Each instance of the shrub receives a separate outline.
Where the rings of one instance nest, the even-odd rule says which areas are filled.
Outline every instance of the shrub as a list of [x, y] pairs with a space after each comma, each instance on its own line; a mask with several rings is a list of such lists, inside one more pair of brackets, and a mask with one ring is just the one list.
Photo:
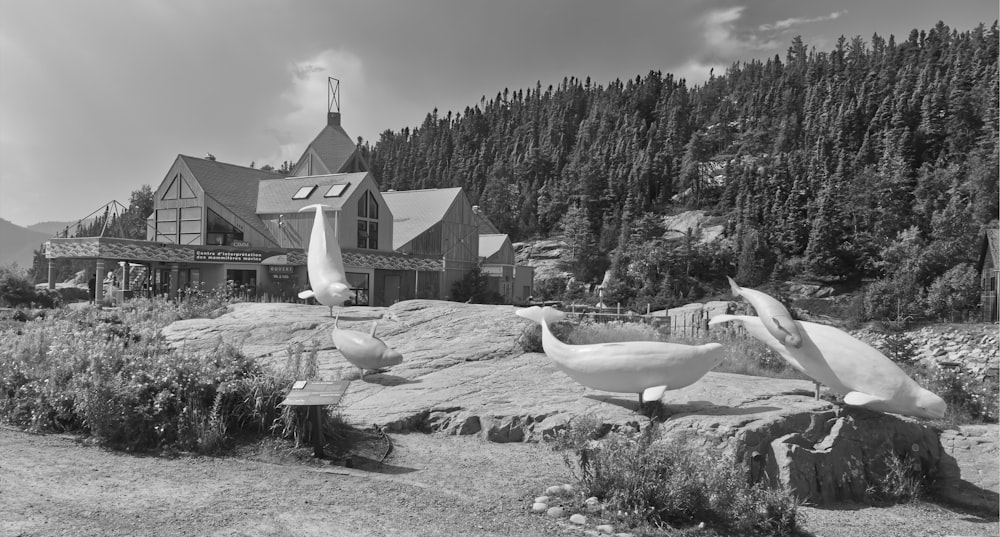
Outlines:
[[760, 485], [748, 485], [746, 474], [732, 458], [713, 451], [657, 439], [656, 428], [651, 426], [638, 435], [609, 434], [605, 439], [577, 450], [578, 463], [576, 469], [581, 490], [585, 496], [595, 496], [605, 504], [605, 508], [632, 526], [658, 526], [689, 527], [703, 523], [723, 535], [794, 535], [797, 531], [797, 503], [788, 490], [769, 490]]
[[991, 376], [979, 381], [967, 372], [958, 369], [935, 367], [920, 365], [911, 365], [904, 368], [908, 375], [923, 387], [944, 399], [948, 406], [945, 417], [942, 421], [947, 425], [954, 425], [978, 423], [996, 423], [1000, 414], [998, 394], [1000, 390], [997, 380]]

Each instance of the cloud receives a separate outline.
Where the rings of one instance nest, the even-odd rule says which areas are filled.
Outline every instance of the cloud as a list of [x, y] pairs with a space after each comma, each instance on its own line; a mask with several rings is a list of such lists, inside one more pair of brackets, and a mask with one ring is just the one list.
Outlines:
[[698, 22], [702, 27], [702, 33], [704, 40], [704, 48], [697, 61], [698, 63], [716, 65], [738, 59], [749, 53], [777, 49], [780, 45], [777, 41], [769, 40], [763, 40], [752, 32], [738, 29], [737, 24], [743, 15], [746, 6], [735, 6], [722, 9], [712, 9], [700, 18]]
[[798, 25], [825, 21], [838, 19], [840, 17], [847, 14], [847, 10], [843, 10], [830, 13], [829, 15], [810, 18], [800, 17], [780, 20], [773, 23], [760, 25], [759, 30], [763, 31], [782, 30]]
[[[350, 51], [329, 49], [303, 60], [294, 62], [288, 66], [289, 85], [281, 95], [286, 111], [272, 122], [269, 131], [278, 142], [279, 152], [265, 161], [277, 166], [286, 160], [294, 163], [306, 146], [325, 125], [325, 107], [328, 101], [328, 76], [349, 82], [352, 95], [364, 96], [366, 92], [363, 61]], [[338, 110], [335, 103], [332, 110]]]

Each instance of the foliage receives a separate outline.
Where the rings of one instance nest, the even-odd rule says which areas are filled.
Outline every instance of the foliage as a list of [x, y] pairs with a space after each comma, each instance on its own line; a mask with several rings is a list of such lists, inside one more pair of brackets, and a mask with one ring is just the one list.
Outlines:
[[60, 303], [62, 299], [58, 292], [41, 291], [37, 290], [26, 274], [15, 267], [0, 267], [0, 305], [10, 307], [35, 306], [47, 308], [51, 308]]
[[978, 276], [972, 265], [964, 263], [955, 266], [948, 270], [934, 281], [928, 289], [926, 300], [926, 311], [928, 315], [940, 319], [949, 319], [956, 314], [970, 311], [979, 301], [979, 287]]
[[[526, 325], [518, 339], [518, 342], [524, 352], [540, 353], [544, 352], [542, 345], [542, 329], [540, 324], [534, 323]], [[550, 330], [556, 338], [566, 343], [568, 334], [572, 331], [572, 325], [565, 322], [557, 322], [549, 325]]]
[[927, 477], [924, 473], [920, 461], [905, 454], [901, 456], [891, 452], [884, 459], [885, 473], [877, 479], [873, 479], [865, 490], [868, 497], [878, 503], [907, 503], [917, 501], [924, 493], [927, 483]]
[[204, 356], [195, 356], [168, 348], [159, 331], [170, 322], [216, 308], [213, 300], [192, 298], [186, 309], [162, 299], [139, 299], [126, 302], [114, 316], [93, 306], [76, 310], [56, 309], [49, 315], [0, 331], [0, 420], [37, 431], [72, 431], [90, 434], [103, 444], [131, 450], [176, 449], [215, 452], [229, 447], [234, 440], [244, 435], [270, 434], [282, 412], [276, 407], [297, 375], [315, 376], [317, 366], [315, 348], [302, 360], [302, 349], [289, 349], [290, 356], [299, 356], [295, 371], [270, 372], [242, 354], [236, 346], [225, 344]]
[[[996, 218], [998, 207], [998, 86], [998, 25], [959, 32], [942, 23], [902, 38], [839, 39], [827, 52], [813, 49], [796, 37], [785, 54], [736, 64], [698, 87], [660, 71], [602, 84], [570, 77], [551, 85], [500, 91], [457, 113], [428, 113], [421, 125], [383, 133], [375, 145], [362, 147], [385, 190], [459, 186], [516, 240], [565, 232], [577, 244], [566, 260], [578, 281], [596, 284], [609, 264], [617, 280], [611, 302], [666, 306], [722, 283], [716, 269], [745, 271], [740, 281], [758, 281], [778, 271], [828, 280], [887, 280], [879, 292], [889, 300], [884, 309], [871, 308], [873, 316], [893, 315], [898, 305], [923, 309], [919, 299], [933, 281], [958, 264], [973, 263], [981, 227]], [[725, 222], [727, 250], [708, 252], [717, 265], [688, 270], [683, 246], [661, 236], [633, 235], [651, 219], [693, 208], [708, 210]], [[897, 264], [890, 248], [902, 238], [922, 241], [923, 248], [912, 264]]]
[[579, 486], [585, 496], [595, 496], [606, 505], [606, 510], [619, 515], [630, 526], [650, 525], [655, 526], [690, 527], [702, 523], [723, 535], [794, 535], [798, 533], [797, 504], [789, 490], [770, 490], [761, 485], [748, 485], [745, 473], [733, 458], [708, 450], [658, 438], [656, 426], [651, 426], [638, 435], [611, 434], [599, 442], [589, 442], [576, 451]]
[[452, 287], [452, 300], [460, 302], [467, 302], [481, 304], [497, 304], [502, 303], [503, 297], [497, 292], [489, 289], [489, 280], [487, 275], [483, 273], [480, 267], [477, 266], [472, 269], [460, 280], [454, 283]]
[[936, 366], [912, 365], [904, 367], [908, 375], [924, 388], [940, 396], [947, 403], [947, 410], [942, 422], [947, 426], [975, 423], [997, 423], [1000, 413], [1000, 385], [995, 377], [988, 377], [984, 379], [977, 379], [969, 373], [958, 368], [944, 368]]

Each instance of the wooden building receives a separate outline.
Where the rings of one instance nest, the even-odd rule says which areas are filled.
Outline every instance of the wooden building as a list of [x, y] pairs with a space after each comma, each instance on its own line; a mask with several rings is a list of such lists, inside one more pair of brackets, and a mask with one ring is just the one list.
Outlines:
[[1000, 276], [1000, 227], [994, 221], [987, 229], [982, 239], [979, 259], [977, 267], [980, 278], [981, 292], [981, 299], [980, 303], [983, 322], [998, 322], [998, 303], [997, 299], [998, 283]]

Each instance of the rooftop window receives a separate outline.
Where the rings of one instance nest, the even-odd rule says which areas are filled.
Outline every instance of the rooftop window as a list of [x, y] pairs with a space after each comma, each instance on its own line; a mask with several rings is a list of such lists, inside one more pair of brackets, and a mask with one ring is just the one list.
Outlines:
[[313, 185], [309, 186], [304, 186], [298, 189], [298, 190], [292, 197], [293, 200], [297, 200], [308, 199], [317, 187], [317, 185]]
[[342, 184], [333, 184], [324, 196], [324, 198], [339, 197], [343, 195], [343, 194], [350, 185], [350, 183], [346, 183]]

